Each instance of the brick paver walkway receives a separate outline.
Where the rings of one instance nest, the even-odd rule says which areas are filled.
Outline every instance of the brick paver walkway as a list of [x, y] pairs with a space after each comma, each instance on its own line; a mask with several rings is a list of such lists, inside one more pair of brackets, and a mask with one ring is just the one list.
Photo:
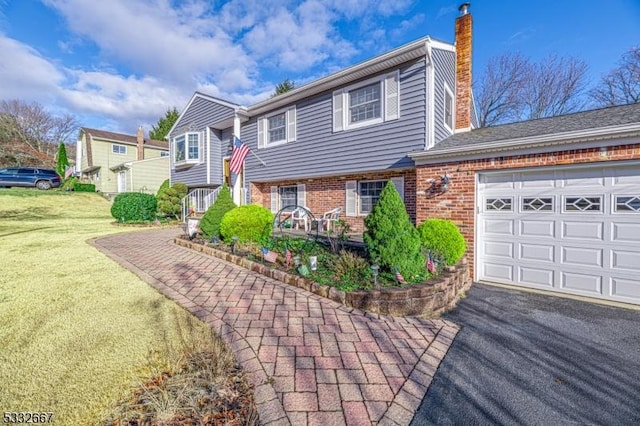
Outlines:
[[262, 424], [321, 425], [409, 424], [437, 370], [458, 330], [458, 326], [443, 320], [421, 320], [414, 318], [397, 318], [366, 313], [349, 308], [301, 289], [292, 287], [221, 260], [176, 245], [171, 241], [180, 231], [173, 229], [113, 235], [92, 242], [97, 248], [208, 323], [225, 339], [255, 386], [255, 399]]

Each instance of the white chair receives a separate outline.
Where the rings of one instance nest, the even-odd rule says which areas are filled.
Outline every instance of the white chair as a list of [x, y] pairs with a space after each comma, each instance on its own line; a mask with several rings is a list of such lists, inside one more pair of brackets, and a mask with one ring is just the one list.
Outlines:
[[305, 231], [308, 232], [310, 229], [309, 216], [307, 210], [303, 208], [296, 208], [291, 214], [291, 223], [292, 229], [300, 229], [300, 225], [302, 224]]
[[335, 231], [335, 225], [339, 218], [342, 209], [343, 208], [339, 207], [324, 213], [319, 224], [319, 228], [324, 228], [318, 231]]

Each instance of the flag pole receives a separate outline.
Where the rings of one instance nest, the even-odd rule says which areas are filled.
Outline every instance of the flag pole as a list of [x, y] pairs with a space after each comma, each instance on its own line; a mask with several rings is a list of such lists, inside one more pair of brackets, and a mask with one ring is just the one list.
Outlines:
[[[266, 167], [267, 166], [265, 162], [250, 148], [249, 147], [249, 151], [262, 165]], [[233, 137], [241, 141], [242, 144], [242, 142], [240, 138], [239, 138], [234, 134], [233, 133]]]

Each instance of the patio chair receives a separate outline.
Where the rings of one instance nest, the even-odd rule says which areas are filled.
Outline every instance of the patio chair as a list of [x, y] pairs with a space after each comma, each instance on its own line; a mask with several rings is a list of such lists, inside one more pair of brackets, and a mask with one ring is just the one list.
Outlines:
[[306, 209], [302, 208], [296, 208], [291, 214], [291, 225], [292, 229], [300, 229], [300, 225], [302, 224], [305, 231], [307, 232], [310, 230], [310, 226], [309, 215]]
[[335, 230], [335, 224], [339, 219], [340, 214], [343, 208], [339, 207], [326, 212], [325, 212], [319, 222], [319, 231], [330, 231]]

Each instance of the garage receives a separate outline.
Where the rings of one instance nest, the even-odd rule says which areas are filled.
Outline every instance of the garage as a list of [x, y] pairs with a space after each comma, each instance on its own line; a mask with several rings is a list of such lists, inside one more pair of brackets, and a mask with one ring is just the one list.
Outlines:
[[477, 174], [476, 261], [476, 279], [486, 281], [636, 304], [640, 304], [640, 165], [637, 161], [617, 164], [578, 166], [526, 169], [501, 172], [481, 172]]

